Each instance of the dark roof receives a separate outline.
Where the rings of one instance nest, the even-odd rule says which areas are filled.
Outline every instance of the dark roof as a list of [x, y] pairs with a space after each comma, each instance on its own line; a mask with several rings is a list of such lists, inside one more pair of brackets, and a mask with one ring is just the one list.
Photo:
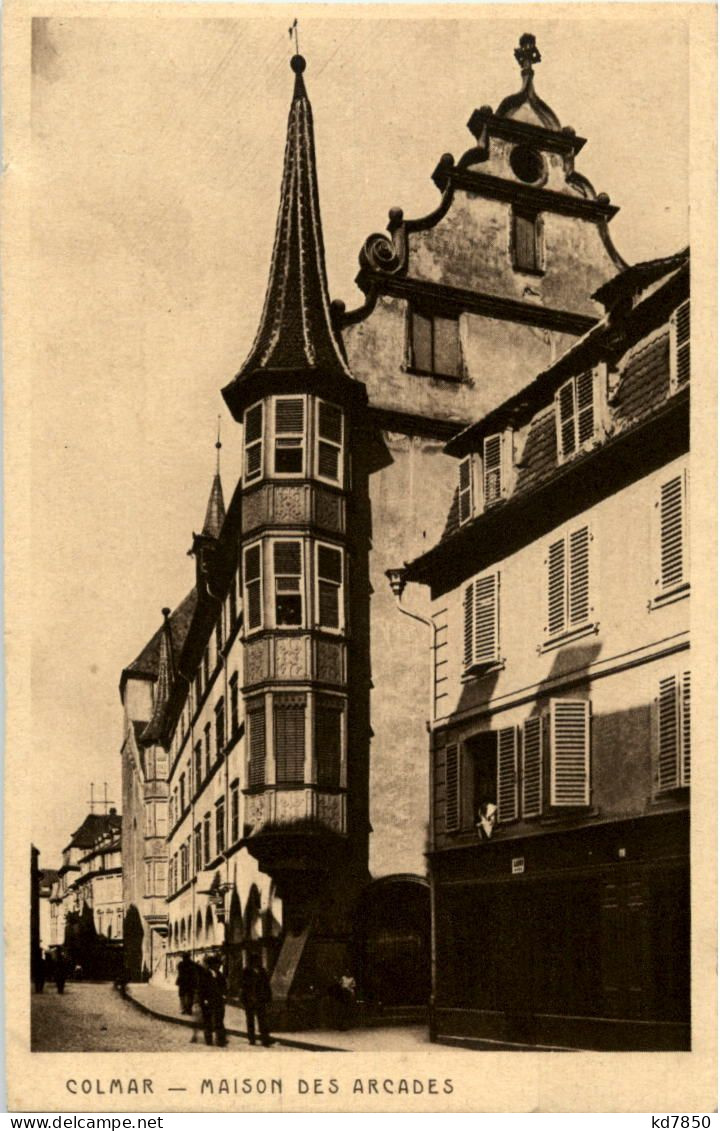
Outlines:
[[45, 890], [49, 891], [53, 884], [58, 878], [58, 870], [44, 868], [39, 870], [38, 876], [39, 882], [40, 892], [42, 895]]
[[91, 814], [87, 815], [81, 826], [73, 833], [70, 843], [70, 847], [87, 848], [92, 848], [98, 838], [112, 831], [119, 831], [122, 821], [121, 817], [118, 813], [108, 814]]
[[218, 538], [224, 522], [226, 515], [221, 479], [218, 471], [214, 476], [202, 531], [204, 537]]
[[222, 392], [227, 402], [234, 402], [238, 387], [246, 378], [259, 371], [314, 371], [351, 378], [332, 324], [326, 274], [324, 246], [319, 203], [312, 112], [302, 75], [306, 61], [296, 54], [290, 62], [295, 74], [295, 86], [289, 116], [279, 210], [265, 302], [258, 330], [250, 353], [234, 379]]
[[690, 251], [688, 246], [679, 252], [669, 256], [635, 264], [610, 279], [594, 292], [592, 297], [601, 302], [608, 308], [614, 305], [619, 298], [626, 294], [635, 292], [639, 288], [645, 287], [689, 261]]
[[132, 726], [136, 743], [139, 744], [140, 738], [148, 723], [146, 720], [132, 720]]
[[[162, 625], [145, 646], [135, 660], [124, 669], [121, 681], [121, 689], [127, 677], [136, 677], [153, 679], [157, 678], [161, 642], [164, 630]], [[182, 648], [197, 602], [196, 591], [194, 587], [170, 615], [170, 622], [174, 653], [178, 654]]]
[[147, 727], [142, 733], [140, 741], [145, 746], [151, 745], [159, 740], [161, 736], [165, 709], [175, 677], [175, 669], [172, 639], [172, 633], [169, 616], [169, 610], [163, 610], [165, 619], [161, 631], [161, 637], [158, 660], [158, 672], [153, 691], [154, 700], [153, 713]]

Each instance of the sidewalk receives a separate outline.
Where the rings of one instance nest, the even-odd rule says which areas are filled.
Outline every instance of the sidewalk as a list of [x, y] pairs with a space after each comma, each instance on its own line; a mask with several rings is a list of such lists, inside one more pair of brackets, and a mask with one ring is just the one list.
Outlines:
[[[426, 1028], [420, 1026], [367, 1028], [346, 1031], [336, 1030], [315, 1030], [292, 1033], [273, 1034], [275, 1049], [291, 1048], [315, 1051], [400, 1051], [432, 1048]], [[199, 1016], [189, 1017], [180, 1015], [177, 989], [133, 982], [128, 988], [128, 1000], [144, 1012], [168, 1022], [199, 1029]], [[225, 1026], [229, 1036], [247, 1040], [244, 1011], [237, 1006], [227, 1005], [225, 1012]]]

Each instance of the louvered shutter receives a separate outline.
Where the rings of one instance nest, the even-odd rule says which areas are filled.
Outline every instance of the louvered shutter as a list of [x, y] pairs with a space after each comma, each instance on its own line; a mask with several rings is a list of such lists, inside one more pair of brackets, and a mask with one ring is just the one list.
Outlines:
[[492, 574], [485, 577], [477, 579], [475, 583], [474, 608], [474, 663], [479, 664], [494, 663], [498, 661], [498, 574]]
[[538, 715], [525, 720], [523, 724], [522, 759], [522, 812], [524, 817], [534, 817], [540, 815], [542, 807], [542, 721]]
[[675, 338], [674, 342], [675, 350], [675, 386], [679, 387], [687, 383], [690, 378], [690, 301], [686, 300], [674, 313], [673, 318]]
[[660, 511], [660, 586], [663, 591], [683, 583], [685, 579], [685, 506], [684, 475], [679, 475], [661, 486], [659, 507]]
[[570, 379], [559, 388], [557, 395], [557, 419], [559, 456], [565, 457], [573, 453], [576, 449], [575, 404], [575, 389], [574, 380]]
[[473, 497], [472, 456], [468, 456], [461, 461], [459, 467], [459, 485], [458, 489], [459, 521], [461, 524], [467, 521], [471, 517], [473, 510]]
[[445, 752], [445, 823], [446, 831], [450, 832], [458, 829], [459, 825], [460, 803], [460, 779], [459, 746], [456, 742], [447, 746]]
[[262, 403], [258, 403], [248, 410], [245, 414], [244, 438], [245, 442], [245, 479], [249, 481], [258, 477], [262, 469], [262, 443], [263, 421], [263, 408]]
[[273, 701], [276, 779], [277, 783], [296, 783], [304, 781], [305, 748], [305, 696], [289, 695], [276, 695]]
[[680, 729], [681, 737], [681, 785], [689, 787], [691, 780], [691, 716], [690, 685], [691, 679], [690, 672], [683, 672], [681, 683], [681, 725]]
[[592, 369], [579, 375], [575, 378], [576, 386], [577, 427], [578, 447], [593, 437], [595, 428], [594, 419], [594, 375]]
[[506, 727], [498, 731], [497, 738], [497, 788], [498, 822], [517, 820], [517, 732], [515, 727]]
[[262, 583], [261, 572], [262, 566], [260, 545], [256, 544], [246, 549], [244, 556], [244, 573], [246, 600], [246, 621], [248, 629], [259, 628], [262, 624]]
[[548, 634], [552, 636], [565, 630], [566, 624], [566, 540], [563, 538], [552, 543], [549, 548], [547, 563], [547, 586], [548, 608], [547, 612], [548, 620], [547, 628]]
[[483, 469], [484, 505], [488, 506], [501, 497], [503, 492], [502, 475], [502, 437], [500, 433], [484, 438], [483, 447]]
[[574, 626], [586, 623], [588, 619], [590, 610], [589, 597], [589, 555], [590, 533], [588, 527], [584, 527], [572, 533], [569, 538], [569, 626]]
[[678, 697], [678, 689], [675, 675], [659, 680], [658, 715], [658, 791], [676, 788], [679, 783], [679, 749], [680, 743]]
[[304, 433], [304, 401], [302, 397], [284, 398], [278, 397], [275, 402], [275, 428], [276, 434], [290, 434], [295, 435]]
[[342, 705], [340, 700], [328, 696], [318, 698], [316, 709], [316, 722], [315, 731], [317, 784], [322, 787], [337, 788], [340, 784], [340, 778], [342, 743]]
[[580, 806], [590, 804], [590, 744], [589, 703], [581, 700], [553, 700], [551, 702], [550, 741], [550, 803], [555, 806]]
[[470, 667], [473, 661], [474, 615], [474, 583], [471, 583], [466, 586], [464, 596], [464, 667]]
[[250, 787], [263, 785], [265, 780], [266, 732], [264, 702], [260, 701], [257, 706], [248, 706], [248, 740], [249, 752], [248, 783]]

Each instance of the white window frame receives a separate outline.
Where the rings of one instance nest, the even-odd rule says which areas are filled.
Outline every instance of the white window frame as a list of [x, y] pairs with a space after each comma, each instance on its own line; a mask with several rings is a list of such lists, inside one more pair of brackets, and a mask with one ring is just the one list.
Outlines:
[[[243, 548], [243, 599], [245, 636], [263, 629], [265, 622], [264, 581], [263, 541], [255, 541]], [[249, 615], [250, 606], [246, 564], [248, 553], [256, 547], [258, 551], [259, 569], [259, 576], [250, 580], [250, 585], [258, 585], [259, 591], [260, 624], [250, 626]]]
[[[598, 391], [601, 384], [598, 378], [597, 366], [572, 376], [558, 387], [555, 394], [556, 436], [557, 458], [561, 464], [592, 448], [597, 441], [601, 416]], [[564, 392], [571, 389], [573, 408], [572, 414], [573, 428], [573, 445], [571, 450], [565, 451], [563, 439], [563, 419], [561, 407]], [[580, 407], [579, 402], [579, 383], [589, 375], [591, 381], [590, 400]], [[590, 435], [581, 438], [580, 429], [581, 417], [589, 408], [592, 413], [592, 429]]]
[[[501, 664], [500, 643], [500, 592], [501, 578], [500, 571], [482, 574], [474, 578], [463, 586], [462, 613], [463, 635], [463, 669], [466, 674], [480, 669], [487, 670]], [[483, 602], [483, 606], [491, 610], [491, 625], [494, 648], [480, 649], [478, 621], [479, 600]], [[483, 625], [484, 632], [488, 632], [488, 622]]]
[[685, 670], [659, 679], [657, 700], [656, 701], [657, 723], [655, 786], [658, 795], [691, 785], [691, 671]]
[[[342, 547], [329, 542], [319, 541], [315, 543], [315, 560], [314, 564], [315, 584], [314, 588], [315, 610], [315, 627], [329, 633], [340, 634], [344, 631], [345, 625], [345, 555]], [[338, 591], [338, 627], [326, 626], [321, 622], [320, 611], [320, 584], [321, 580], [336, 587]], [[328, 578], [320, 578], [320, 551], [321, 547], [339, 553], [340, 557], [340, 580], [339, 584]]]
[[[306, 584], [305, 544], [302, 538], [289, 536], [272, 538], [269, 542], [270, 562], [271, 592], [269, 596], [269, 601], [271, 608], [271, 619], [273, 627], [286, 631], [298, 631], [307, 627], [308, 618]], [[287, 578], [294, 577], [299, 577], [299, 584], [297, 592], [300, 596], [301, 606], [300, 622], [296, 624], [278, 624], [276, 604], [278, 594], [276, 584], [278, 576]], [[282, 543], [293, 543], [299, 545], [300, 551], [300, 574], [275, 574], [275, 547]], [[296, 592], [288, 590], [288, 596]]]
[[[261, 400], [256, 402], [245, 410], [243, 417], [243, 449], [244, 453], [243, 468], [243, 484], [249, 484], [262, 479], [264, 471], [264, 441], [265, 419], [265, 403]], [[260, 408], [260, 434], [258, 438], [247, 442], [247, 416], [257, 408]], [[260, 456], [258, 470], [251, 474], [248, 473], [248, 452], [250, 448], [259, 447]]]
[[[574, 699], [550, 699], [549, 737], [550, 741], [550, 805], [556, 808], [581, 808], [590, 806], [591, 784], [591, 727], [590, 704], [588, 700]], [[564, 739], [558, 730], [558, 717], [568, 713], [568, 708], [572, 708], [575, 718], [568, 725], [578, 727], [578, 719], [583, 730], [582, 750], [568, 750], [568, 738]], [[570, 787], [559, 780], [559, 774], [577, 773], [577, 767], [582, 761], [583, 785], [582, 797], [571, 797], [569, 791]], [[570, 761], [575, 758], [575, 768], [573, 771]]]
[[[598, 631], [598, 625], [592, 618], [594, 613], [593, 594], [594, 555], [593, 550], [593, 533], [590, 524], [586, 522], [581, 525], [558, 534], [548, 542], [544, 562], [544, 604], [546, 623], [544, 627], [544, 642], [540, 649], [550, 648], [561, 642]], [[551, 603], [557, 582], [553, 583], [551, 572], [551, 557], [562, 545], [562, 624], [558, 626], [551, 625]], [[577, 602], [582, 578], [582, 558], [578, 561], [573, 552], [573, 542], [586, 531], [586, 565], [587, 575], [586, 608], [584, 617], [573, 611], [573, 602]]]
[[[506, 450], [505, 436], [503, 432], [489, 434], [483, 438], [482, 473], [482, 486], [483, 506], [485, 510], [499, 502], [505, 497], [506, 487], [505, 448]], [[497, 472], [499, 479], [499, 486], [497, 494], [491, 499], [488, 488], [489, 474]], [[499, 457], [496, 466], [488, 467], [489, 458], [488, 452], [494, 441], [497, 445]]]
[[[461, 459], [458, 468], [458, 525], [463, 525], [473, 517], [475, 512], [474, 499], [475, 494], [474, 483], [474, 459], [472, 453]], [[464, 486], [463, 478], [465, 470], [467, 475], [467, 482]], [[466, 500], [465, 512], [462, 506]]]
[[[691, 379], [691, 319], [690, 300], [689, 298], [680, 303], [670, 318], [670, 390], [672, 394], [689, 384]], [[687, 377], [680, 381], [680, 370], [687, 366]], [[679, 361], [681, 351], [687, 355], [687, 360]], [[686, 311], [687, 313], [687, 335], [684, 326]], [[678, 327], [678, 321], [681, 321], [681, 328]]]
[[[318, 480], [339, 487], [343, 487], [345, 470], [345, 433], [346, 427], [345, 414], [341, 406], [321, 398], [315, 398], [314, 417], [314, 427], [315, 431], [314, 444], [314, 477]], [[341, 439], [339, 443], [322, 436], [320, 432], [320, 414], [322, 405], [327, 405], [337, 410], [340, 416]], [[336, 479], [323, 475], [320, 470], [320, 449], [321, 443], [333, 448], [338, 452], [338, 475]]]
[[[269, 470], [269, 476], [274, 479], [299, 479], [307, 477], [308, 453], [308, 399], [306, 394], [280, 394], [272, 397], [269, 426], [270, 438], [270, 454], [271, 466]], [[301, 401], [303, 408], [303, 424], [301, 430], [282, 432], [278, 432], [276, 419], [278, 404], [283, 401]], [[299, 471], [276, 471], [276, 455], [278, 448], [278, 441], [292, 441], [286, 445], [290, 450], [302, 450], [301, 467]]]

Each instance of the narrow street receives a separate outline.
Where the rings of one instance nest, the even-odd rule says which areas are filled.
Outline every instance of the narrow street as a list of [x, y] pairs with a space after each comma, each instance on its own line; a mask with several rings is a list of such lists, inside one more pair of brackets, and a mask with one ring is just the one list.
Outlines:
[[[33, 1051], [129, 1051], [183, 1051], [205, 1049], [202, 1033], [146, 1015], [131, 1003], [123, 1000], [110, 983], [68, 982], [63, 995], [59, 995], [53, 985], [46, 986], [43, 994], [31, 994], [31, 1046]], [[267, 1052], [260, 1046], [253, 1048], [236, 1036], [229, 1035], [228, 1044], [242, 1046], [244, 1051], [262, 1056]], [[191, 1044], [194, 1036], [197, 1044]]]

